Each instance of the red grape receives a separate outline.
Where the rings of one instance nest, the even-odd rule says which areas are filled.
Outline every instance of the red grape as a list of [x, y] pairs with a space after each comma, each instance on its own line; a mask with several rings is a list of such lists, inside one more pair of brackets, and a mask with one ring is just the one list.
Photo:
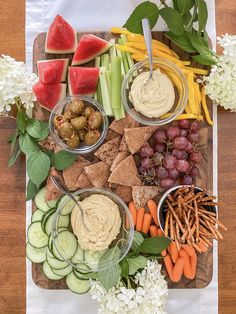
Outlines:
[[189, 173], [190, 176], [194, 177], [199, 175], [199, 170], [196, 166], [192, 166], [192, 167]]
[[176, 167], [177, 158], [176, 157], [171, 155], [167, 155], [164, 159], [163, 163], [164, 167], [168, 169], [172, 169]]
[[147, 158], [142, 159], [141, 164], [142, 167], [146, 170], [150, 169], [153, 165], [152, 161], [149, 157], [145, 157]]
[[185, 176], [181, 176], [180, 179], [180, 183], [184, 185], [192, 185], [193, 181], [192, 177], [188, 175], [183, 175]]
[[182, 150], [174, 149], [173, 148], [172, 155], [174, 156], [178, 159], [184, 159], [186, 156], [186, 152]]
[[203, 157], [201, 152], [192, 152], [190, 155], [190, 160], [197, 163], [200, 163]]
[[165, 131], [160, 129], [157, 129], [153, 135], [153, 137], [156, 143], [160, 144], [165, 142], [166, 140], [167, 142], [167, 136]]
[[179, 137], [174, 138], [173, 143], [173, 147], [179, 150], [186, 149], [184, 148], [188, 145], [188, 141], [187, 138], [182, 136], [177, 136]]
[[189, 153], [190, 152], [193, 150], [193, 144], [190, 142], [189, 141], [187, 147], [186, 145], [185, 151]]
[[162, 179], [167, 178], [169, 173], [168, 172], [168, 171], [165, 167], [161, 166], [160, 166], [156, 168], [156, 174], [157, 178]]
[[176, 182], [174, 182], [176, 181], [170, 178], [164, 178], [166, 179], [162, 179], [160, 182], [160, 186], [165, 189], [168, 189], [174, 186]]
[[190, 133], [189, 133], [187, 137], [190, 142], [193, 143], [197, 143], [199, 140], [199, 134], [196, 132], [192, 132]]
[[160, 153], [161, 153], [165, 152], [166, 148], [166, 145], [162, 143], [163, 144], [156, 144], [154, 147], [154, 151]]
[[185, 119], [181, 120], [179, 120], [178, 123], [179, 128], [183, 129], [187, 129], [188, 128], [190, 124], [189, 120]]
[[195, 120], [194, 123], [193, 121], [189, 128], [191, 131], [195, 132], [199, 130], [200, 129], [200, 125], [198, 121]]
[[140, 153], [141, 157], [151, 157], [153, 154], [153, 150], [150, 146], [149, 144], [145, 144], [140, 150]]
[[188, 133], [187, 129], [180, 129], [180, 136], [187, 137]]
[[141, 174], [142, 174], [146, 171], [145, 170], [141, 164], [136, 168], [138, 169], [138, 173]]
[[180, 135], [180, 131], [179, 127], [173, 126], [169, 126], [167, 129], [167, 136], [169, 139], [173, 139], [178, 136]]
[[174, 169], [170, 169], [169, 172], [169, 177], [174, 180], [176, 180], [179, 176], [179, 172], [175, 167]]
[[184, 160], [178, 160], [176, 166], [176, 167], [180, 172], [187, 173], [190, 171], [190, 165], [188, 161]]

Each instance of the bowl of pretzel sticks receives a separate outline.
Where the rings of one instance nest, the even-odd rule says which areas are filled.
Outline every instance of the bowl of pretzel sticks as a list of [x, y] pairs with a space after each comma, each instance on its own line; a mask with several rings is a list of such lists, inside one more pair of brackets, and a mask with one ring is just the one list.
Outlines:
[[204, 190], [196, 186], [180, 185], [168, 190], [162, 197], [158, 205], [158, 217], [161, 228], [165, 236], [176, 242], [177, 249], [180, 250], [182, 244], [187, 244], [192, 245], [195, 250], [200, 253], [204, 252], [203, 248], [205, 245], [206, 251], [212, 244], [212, 240], [223, 240], [222, 230], [227, 231], [227, 228], [217, 219], [217, 206], [216, 197], [210, 195]]

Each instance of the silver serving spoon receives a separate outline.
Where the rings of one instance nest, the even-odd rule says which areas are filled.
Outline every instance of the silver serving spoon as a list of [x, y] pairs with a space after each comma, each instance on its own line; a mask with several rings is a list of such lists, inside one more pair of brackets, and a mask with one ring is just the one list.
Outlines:
[[152, 48], [152, 38], [150, 26], [149, 21], [147, 18], [143, 18], [145, 19], [142, 19], [142, 24], [144, 37], [147, 51], [149, 63], [150, 71], [149, 79], [151, 79], [153, 75], [153, 65]]
[[79, 209], [81, 214], [82, 220], [82, 222], [85, 228], [87, 229], [87, 227], [84, 222], [84, 215], [83, 210], [81, 206], [77, 200], [74, 196], [68, 189], [63, 186], [59, 178], [55, 176], [52, 176], [50, 177], [55, 186], [62, 192], [65, 194], [71, 199], [75, 202]]

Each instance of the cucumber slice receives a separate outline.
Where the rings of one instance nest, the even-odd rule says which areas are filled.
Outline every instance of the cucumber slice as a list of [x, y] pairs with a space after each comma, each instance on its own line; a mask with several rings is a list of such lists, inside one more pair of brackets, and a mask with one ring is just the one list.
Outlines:
[[76, 277], [77, 278], [83, 280], [93, 279], [97, 279], [98, 277], [98, 273], [94, 272], [92, 272], [85, 274], [79, 272], [75, 269], [73, 269], [74, 274]]
[[88, 264], [88, 266], [91, 270], [96, 271], [98, 268], [99, 261], [102, 255], [105, 253], [106, 249], [105, 250], [94, 252], [88, 251], [90, 250], [85, 250], [84, 253], [84, 261], [87, 266]]
[[45, 261], [46, 259], [46, 254], [47, 248], [46, 246], [42, 248], [35, 248], [32, 246], [31, 246], [29, 242], [26, 245], [26, 253], [27, 257], [31, 262], [36, 263], [41, 263]]
[[68, 263], [64, 261], [60, 261], [54, 257], [52, 253], [51, 253], [49, 249], [48, 250], [47, 248], [46, 259], [48, 263], [51, 267], [51, 268], [56, 269], [63, 269], [67, 267], [68, 265]]
[[67, 216], [63, 215], [63, 216], [61, 215], [58, 219], [57, 227], [60, 228], [68, 228], [70, 222], [70, 218], [68, 214]]
[[47, 204], [49, 208], [55, 208], [57, 203], [58, 199], [54, 200], [46, 201]]
[[46, 258], [54, 258], [54, 257], [49, 248], [50, 247], [47, 247], [46, 256]]
[[44, 229], [46, 234], [49, 235], [51, 234], [52, 228], [52, 224], [54, 216], [55, 213], [53, 212], [52, 214], [48, 216], [45, 222]]
[[84, 261], [84, 250], [80, 247], [79, 243], [77, 249], [77, 250], [75, 254], [71, 259], [71, 261], [73, 264], [77, 264], [80, 263]]
[[49, 209], [48, 211], [44, 213], [43, 217], [41, 222], [43, 231], [45, 232], [45, 228], [46, 222], [49, 217], [50, 216], [55, 213], [56, 209]]
[[63, 276], [57, 275], [53, 272], [51, 267], [49, 265], [47, 261], [46, 260], [43, 264], [43, 271], [46, 277], [51, 280], [59, 280], [63, 278]]
[[44, 186], [37, 194], [34, 200], [36, 205], [36, 207], [45, 212], [49, 210], [50, 208], [47, 204], [45, 198], [46, 193], [46, 189]]
[[[71, 259], [75, 254], [77, 250], [77, 240], [73, 233], [72, 233], [69, 231], [63, 231], [59, 233], [55, 241], [56, 241], [56, 248], [54, 244], [52, 247], [53, 255], [55, 255], [56, 258], [60, 259], [64, 258], [66, 260]], [[60, 255], [59, 253], [60, 251]]]
[[72, 272], [73, 270], [72, 266], [67, 264], [67, 267], [66, 267], [62, 269], [53, 269], [52, 267], [53, 272], [57, 275], [62, 276], [66, 276]]
[[48, 236], [43, 232], [40, 221], [36, 221], [36, 222], [31, 223], [30, 227], [29, 225], [27, 236], [28, 236], [28, 241], [31, 245], [32, 246], [36, 248], [42, 248], [48, 245]]
[[37, 221], [41, 221], [44, 214], [44, 212], [39, 209], [36, 209], [33, 213], [31, 218], [31, 222]]
[[79, 294], [83, 294], [89, 291], [90, 287], [89, 280], [83, 280], [76, 278], [76, 277], [73, 272], [68, 275], [67, 274], [66, 281], [67, 285], [70, 290], [75, 293]]
[[83, 263], [80, 263], [76, 264], [75, 268], [76, 272], [77, 272], [82, 275], [91, 273], [91, 269], [85, 264]]
[[[59, 206], [62, 206], [63, 207], [61, 211], [61, 215], [64, 216], [69, 215], [72, 211], [75, 205], [74, 201], [69, 198], [69, 197], [65, 195], [65, 197], [64, 195], [60, 201]], [[79, 200], [79, 196], [75, 196], [76, 199]]]

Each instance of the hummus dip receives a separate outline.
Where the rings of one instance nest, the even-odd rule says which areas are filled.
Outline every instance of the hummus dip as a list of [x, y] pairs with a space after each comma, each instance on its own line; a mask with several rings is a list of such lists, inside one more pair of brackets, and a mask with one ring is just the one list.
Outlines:
[[142, 114], [147, 117], [152, 118], [157, 118], [166, 113], [170, 111], [174, 104], [175, 100], [175, 93], [173, 85], [170, 79], [158, 69], [158, 70], [153, 71], [152, 79], [149, 79], [149, 71], [139, 74], [134, 80], [130, 92], [129, 97], [136, 111], [140, 112]]
[[85, 250], [89, 250], [94, 252], [103, 250], [108, 248], [110, 244], [116, 237], [119, 234], [121, 225], [121, 219], [119, 209], [117, 205], [108, 197], [104, 195], [98, 194], [94, 194], [87, 197], [83, 200], [79, 202], [83, 209], [84, 217], [84, 221], [86, 228], [83, 224], [81, 214], [78, 206], [74, 206], [71, 216], [71, 223], [74, 234], [77, 236], [81, 248]]

